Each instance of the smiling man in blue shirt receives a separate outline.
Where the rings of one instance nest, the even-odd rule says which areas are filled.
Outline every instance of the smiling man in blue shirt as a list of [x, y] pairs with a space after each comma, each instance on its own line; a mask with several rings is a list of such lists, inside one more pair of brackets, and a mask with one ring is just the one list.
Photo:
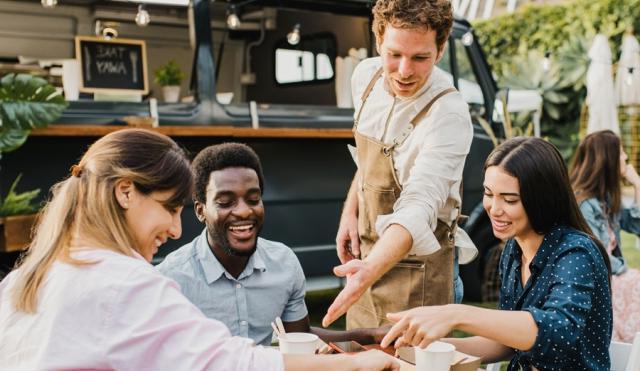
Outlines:
[[263, 224], [265, 212], [262, 197], [264, 186], [262, 168], [258, 157], [250, 147], [237, 143], [226, 143], [205, 148], [195, 158], [192, 165], [195, 175], [194, 206], [197, 218], [206, 226], [202, 233], [189, 243], [168, 255], [157, 268], [162, 273], [178, 282], [184, 295], [196, 305], [207, 316], [225, 323], [233, 335], [251, 338], [258, 344], [270, 345], [272, 337], [271, 323], [277, 316], [281, 317], [287, 332], [314, 332], [324, 339], [336, 341], [354, 339], [366, 345], [382, 338], [383, 330], [355, 330], [351, 332], [336, 332], [310, 327], [307, 309], [304, 301], [305, 293], [305, 277], [299, 262], [292, 250], [283, 244], [258, 237]]

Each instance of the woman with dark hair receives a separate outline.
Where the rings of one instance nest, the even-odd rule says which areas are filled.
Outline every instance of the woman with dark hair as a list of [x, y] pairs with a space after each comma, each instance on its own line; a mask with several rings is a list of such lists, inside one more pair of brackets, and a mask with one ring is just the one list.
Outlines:
[[[587, 135], [578, 147], [570, 173], [571, 182], [582, 213], [593, 233], [607, 249], [612, 268], [613, 334], [613, 340], [631, 342], [636, 332], [640, 330], [640, 271], [627, 268], [620, 247], [620, 231], [623, 230], [640, 236], [640, 176], [632, 165], [626, 163], [628, 157], [621, 146], [620, 138], [613, 131], [605, 130]], [[623, 177], [633, 186], [634, 202], [628, 207], [623, 207], [621, 199]]]
[[399, 368], [391, 357], [377, 351], [355, 356], [283, 355], [272, 349], [251, 346], [252, 340], [232, 336], [222, 323], [207, 318], [181, 294], [179, 287], [174, 281], [164, 277], [149, 263], [158, 248], [170, 238], [177, 239], [181, 234], [181, 210], [192, 194], [193, 176], [183, 151], [168, 137], [151, 131], [132, 129], [111, 133], [95, 142], [71, 171], [71, 175], [53, 187], [53, 196], [43, 211], [33, 241], [20, 265], [0, 283], [0, 368], [8, 370], [281, 370], [315, 370], [338, 369], [361, 370]]
[[499, 311], [458, 304], [435, 307], [421, 307], [398, 313], [389, 313], [387, 318], [396, 323], [382, 341], [382, 346], [388, 345], [396, 339], [396, 346], [407, 344], [424, 347], [448, 334], [456, 328], [478, 336], [461, 339], [443, 339], [466, 353], [482, 357], [489, 362], [510, 359], [509, 370], [606, 370], [611, 366], [608, 351], [611, 334], [611, 309], [608, 260], [606, 251], [592, 235], [581, 214], [571, 189], [565, 164], [556, 148], [542, 139], [518, 137], [507, 141], [494, 150], [485, 163], [484, 206], [491, 220], [493, 231], [496, 237], [507, 241], [500, 263], [501, 285]]

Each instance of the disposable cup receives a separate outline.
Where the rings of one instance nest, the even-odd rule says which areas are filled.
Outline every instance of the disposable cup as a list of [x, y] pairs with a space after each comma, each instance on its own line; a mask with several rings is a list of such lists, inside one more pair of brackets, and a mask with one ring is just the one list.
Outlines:
[[309, 333], [303, 333], [293, 332], [284, 334], [279, 337], [279, 345], [280, 351], [284, 354], [314, 354], [317, 348], [319, 339], [317, 335]]
[[425, 348], [415, 347], [416, 371], [449, 371], [455, 352], [455, 346], [445, 342], [435, 341]]

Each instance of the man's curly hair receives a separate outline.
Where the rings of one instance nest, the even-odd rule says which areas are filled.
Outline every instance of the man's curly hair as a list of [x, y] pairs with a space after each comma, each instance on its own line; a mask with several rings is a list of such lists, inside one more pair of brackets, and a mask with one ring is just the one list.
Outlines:
[[418, 28], [425, 27], [436, 32], [436, 43], [439, 50], [441, 50], [448, 38], [453, 24], [453, 14], [450, 0], [378, 0], [373, 8], [373, 20], [372, 29], [379, 43], [382, 39], [387, 25], [391, 25], [397, 28]]
[[214, 145], [207, 147], [198, 153], [192, 163], [195, 181], [194, 199], [202, 203], [206, 203], [206, 193], [210, 178], [212, 172], [232, 167], [241, 167], [253, 169], [258, 176], [261, 192], [264, 192], [264, 181], [262, 167], [258, 156], [249, 146], [239, 143], [221, 143], [223, 144]]

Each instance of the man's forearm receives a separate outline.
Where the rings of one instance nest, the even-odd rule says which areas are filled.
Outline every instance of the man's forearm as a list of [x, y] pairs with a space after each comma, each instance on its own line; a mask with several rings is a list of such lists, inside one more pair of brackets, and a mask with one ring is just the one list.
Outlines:
[[331, 330], [325, 329], [318, 327], [311, 327], [311, 332], [317, 335], [326, 343], [330, 342], [345, 341], [349, 341], [353, 340], [359, 343], [364, 345], [376, 343], [373, 335], [370, 329], [357, 329], [345, 331]]
[[357, 191], [359, 180], [359, 171], [356, 172], [350, 186], [344, 205], [343, 210], [343, 214], [351, 214], [357, 217], [358, 206], [358, 202]]
[[371, 252], [364, 261], [373, 273], [369, 286], [379, 279], [383, 275], [388, 271], [407, 255], [411, 249], [413, 241], [410, 232], [399, 224], [392, 224], [384, 231], [382, 235], [373, 247]]

